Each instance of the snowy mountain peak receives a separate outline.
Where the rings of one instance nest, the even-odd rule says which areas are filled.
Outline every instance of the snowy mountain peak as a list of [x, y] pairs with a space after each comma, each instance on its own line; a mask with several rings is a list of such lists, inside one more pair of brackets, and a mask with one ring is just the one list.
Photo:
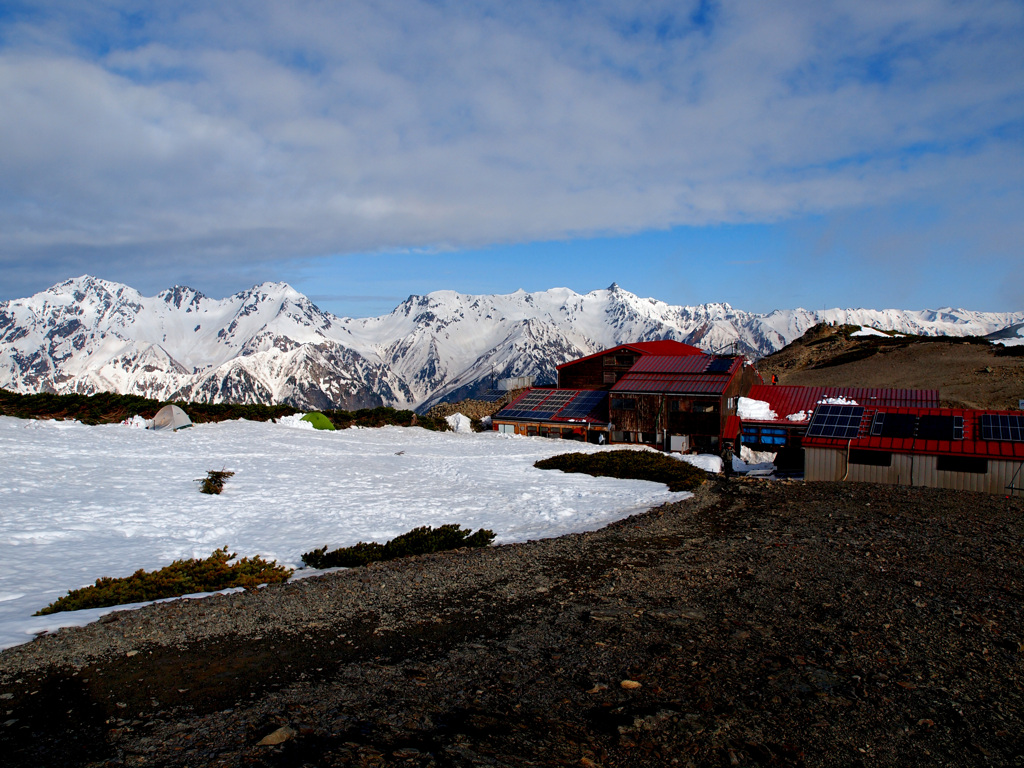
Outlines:
[[915, 334], [982, 335], [1024, 323], [1024, 313], [982, 313], [950, 308], [918, 311], [850, 309], [842, 310], [777, 310], [767, 314], [746, 313], [724, 302], [682, 307], [633, 294], [616, 284], [583, 295], [567, 288], [496, 295], [471, 295], [445, 290], [410, 296], [390, 313], [376, 318], [342, 319], [325, 312], [287, 283], [266, 282], [224, 299], [214, 300], [191, 288], [178, 285], [148, 299], [127, 286], [84, 275], [61, 283], [30, 298], [0, 302], [0, 386], [19, 391], [92, 392], [104, 390], [135, 393], [161, 399], [290, 403], [303, 408], [376, 406], [425, 407], [440, 400], [461, 398], [487, 388], [491, 379], [532, 374], [539, 383], [554, 383], [557, 364], [627, 342], [673, 339], [716, 352], [736, 352], [758, 357], [778, 349], [821, 321], [857, 324]]

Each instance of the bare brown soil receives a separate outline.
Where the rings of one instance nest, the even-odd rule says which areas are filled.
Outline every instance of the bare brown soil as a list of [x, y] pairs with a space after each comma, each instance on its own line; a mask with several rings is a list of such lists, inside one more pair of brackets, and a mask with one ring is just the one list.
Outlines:
[[782, 350], [759, 361], [757, 367], [767, 382], [774, 373], [782, 384], [808, 386], [837, 386], [879, 388], [938, 389], [942, 406], [1017, 410], [1019, 399], [1024, 399], [1024, 357], [1001, 354], [1003, 347], [975, 341], [906, 339], [848, 336], [856, 327], [844, 326], [836, 327], [818, 326]]
[[890, 485], [733, 481], [708, 482], [692, 500], [664, 506], [599, 531], [530, 543], [412, 558], [236, 595], [171, 603], [119, 614], [84, 629], [65, 630], [0, 654], [0, 751], [5, 766], [672, 766], [1024, 766], [1024, 500]]

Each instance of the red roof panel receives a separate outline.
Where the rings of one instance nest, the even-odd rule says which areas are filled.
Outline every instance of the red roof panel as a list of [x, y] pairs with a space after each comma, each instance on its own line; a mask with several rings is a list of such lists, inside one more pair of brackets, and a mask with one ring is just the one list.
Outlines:
[[743, 358], [716, 357], [706, 354], [696, 355], [649, 356], [641, 357], [629, 370], [629, 374], [644, 373], [689, 374], [705, 373], [712, 363], [719, 360], [729, 362], [728, 367], [715, 373], [722, 374], [732, 374], [743, 365]]
[[645, 356], [653, 355], [660, 356], [675, 356], [704, 355], [705, 353], [697, 347], [673, 340], [657, 340], [624, 344], [573, 360], [556, 366], [557, 369], [596, 357], [623, 350], [635, 351]]
[[747, 397], [768, 403], [777, 416], [775, 420], [762, 420], [744, 419], [745, 422], [771, 423], [791, 426], [807, 423], [790, 421], [785, 417], [804, 411], [810, 414], [821, 400], [828, 398], [846, 398], [866, 407], [885, 406], [935, 408], [939, 406], [938, 390], [883, 389], [847, 387], [814, 387], [767, 385], [754, 385]]
[[664, 374], [641, 374], [629, 372], [620, 379], [610, 390], [614, 392], [683, 394], [714, 394], [719, 395], [724, 392], [732, 378], [731, 374], [694, 374], [686, 375]]

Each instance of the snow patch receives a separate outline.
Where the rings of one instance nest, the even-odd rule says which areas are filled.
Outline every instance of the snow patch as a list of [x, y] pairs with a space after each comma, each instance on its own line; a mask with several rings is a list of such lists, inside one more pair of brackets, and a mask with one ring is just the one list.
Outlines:
[[877, 329], [871, 327], [861, 326], [859, 330], [848, 334], [852, 337], [861, 337], [874, 336], [887, 337], [888, 335]]
[[458, 434], [470, 434], [473, 432], [471, 418], [460, 413], [456, 413], [446, 417], [446, 421], [454, 432]]
[[[417, 526], [452, 524], [494, 530], [497, 543], [517, 542], [597, 529], [617, 520], [691, 494], [669, 492], [663, 484], [536, 470], [533, 462], [570, 450], [590, 453], [610, 449], [594, 445], [488, 432], [469, 436], [398, 427], [318, 431], [289, 416], [277, 424], [241, 420], [200, 424], [171, 436], [113, 425], [88, 426], [75, 422], [29, 421], [0, 416], [0, 454], [6, 458], [0, 491], [0, 637], [0, 649], [27, 642], [39, 632], [88, 623], [116, 608], [30, 616], [72, 589], [92, 585], [99, 576], [126, 577], [139, 568], [152, 571], [181, 558], [205, 558], [224, 544], [241, 556], [258, 555], [288, 567], [300, 567], [302, 553], [321, 546], [340, 547], [363, 541], [384, 542]], [[235, 471], [221, 495], [200, 494], [196, 482], [212, 469]]]
[[713, 454], [668, 454], [675, 458], [690, 464], [698, 468], [710, 473], [720, 474], [723, 470], [723, 461], [721, 457]]
[[818, 404], [847, 405], [856, 406], [860, 404], [854, 399], [843, 396], [836, 397], [823, 398], [817, 401]]
[[316, 431], [316, 429], [310, 421], [304, 421], [303, 417], [307, 414], [303, 413], [294, 414], [278, 418], [275, 423], [292, 429], [311, 430]]
[[744, 397], [740, 397], [738, 402], [737, 415], [742, 419], [762, 421], [778, 420], [778, 416], [771, 408], [769, 402]]

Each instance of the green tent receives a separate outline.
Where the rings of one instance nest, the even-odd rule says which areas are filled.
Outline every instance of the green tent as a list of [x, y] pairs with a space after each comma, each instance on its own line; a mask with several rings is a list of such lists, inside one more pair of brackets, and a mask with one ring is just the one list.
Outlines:
[[335, 427], [331, 421], [323, 414], [319, 412], [312, 412], [304, 415], [300, 420], [309, 422], [313, 425], [315, 429], [334, 431]]

